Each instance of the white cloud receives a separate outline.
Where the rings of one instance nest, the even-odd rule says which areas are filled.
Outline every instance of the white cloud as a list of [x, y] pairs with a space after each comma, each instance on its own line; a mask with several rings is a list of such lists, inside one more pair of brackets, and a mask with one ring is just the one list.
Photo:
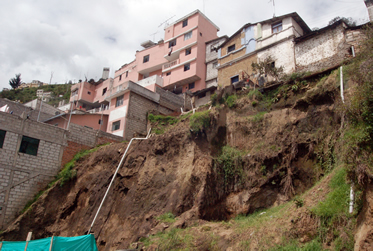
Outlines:
[[[136, 50], [141, 50], [140, 43], [149, 39], [157, 41], [164, 36], [164, 26], [163, 22], [170, 18], [169, 22], [173, 22], [198, 8], [221, 29], [218, 35], [231, 35], [246, 23], [259, 21], [271, 18], [273, 14], [272, 4], [267, 0], [232, 0], [228, 1], [220, 0], [191, 0], [187, 1], [175, 0], [110, 0], [106, 1], [92, 0], [66, 0], [62, 1], [50, 0], [1, 0], [0, 7], [0, 25], [2, 32], [0, 39], [0, 89], [9, 87], [8, 81], [18, 73], [22, 74], [23, 81], [28, 82], [35, 79], [48, 83], [52, 71], [53, 77], [52, 83], [63, 83], [69, 80], [84, 79], [85, 75], [89, 78], [97, 78], [101, 77], [103, 67], [111, 67], [111, 76], [120, 66], [133, 60]], [[367, 11], [363, 0], [316, 0], [312, 1], [304, 0], [275, 0], [276, 16], [297, 12], [306, 22], [310, 28], [327, 26], [328, 21], [337, 16], [351, 17], [355, 19], [364, 18], [358, 21], [367, 21]]]

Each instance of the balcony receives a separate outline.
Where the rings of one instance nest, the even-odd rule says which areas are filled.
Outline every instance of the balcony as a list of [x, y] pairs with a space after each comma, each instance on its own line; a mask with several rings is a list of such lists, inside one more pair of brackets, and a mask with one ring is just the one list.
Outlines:
[[135, 83], [143, 87], [146, 87], [152, 84], [156, 84], [162, 87], [163, 87], [163, 80], [160, 76], [156, 75], [149, 77], [141, 80]]
[[108, 91], [107, 92], [104, 97], [105, 100], [110, 102], [110, 100], [119, 96], [127, 92], [128, 90], [128, 83], [130, 82], [126, 82]]
[[91, 114], [95, 113], [99, 113], [103, 111], [109, 110], [109, 106], [107, 105], [105, 105], [105, 106], [97, 108], [91, 109], [92, 110], [87, 110], [88, 113], [93, 113]]
[[180, 63], [179, 62], [180, 60], [178, 59], [176, 60], [175, 60], [169, 63], [163, 65], [162, 70], [162, 71], [166, 71], [167, 69], [171, 68], [176, 65]]

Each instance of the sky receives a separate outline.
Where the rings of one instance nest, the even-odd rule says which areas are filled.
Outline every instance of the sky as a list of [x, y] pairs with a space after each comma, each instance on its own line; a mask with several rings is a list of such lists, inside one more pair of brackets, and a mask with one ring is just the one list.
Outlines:
[[76, 82], [80, 79], [93, 79], [98, 80], [102, 75], [103, 67], [110, 67], [110, 76], [113, 77], [116, 70], [135, 59], [135, 52], [143, 48], [139, 45], [146, 40], [158, 41], [163, 38], [165, 25], [177, 20], [198, 9], [220, 28], [218, 36], [231, 36], [246, 23], [253, 23], [272, 18], [274, 14], [279, 16], [294, 12], [299, 14], [311, 29], [325, 27], [331, 19], [338, 16], [343, 17], [351, 17], [360, 24], [368, 22], [368, 13], [363, 0], [274, 0], [276, 4], [269, 0], [135, 0], [20, 0], [0, 0], [0, 91], [4, 88], [10, 88], [9, 80], [20, 73], [23, 82], [29, 83], [33, 80], [38, 80], [46, 83], [61, 84], [71, 81]]

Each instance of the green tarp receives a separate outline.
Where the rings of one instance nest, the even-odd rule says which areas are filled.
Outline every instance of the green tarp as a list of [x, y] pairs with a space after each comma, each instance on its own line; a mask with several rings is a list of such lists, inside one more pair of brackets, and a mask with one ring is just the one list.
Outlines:
[[[98, 251], [95, 240], [93, 235], [83, 235], [85, 236], [69, 237], [53, 237], [52, 251], [71, 251], [75, 250], [94, 251]], [[49, 251], [51, 246], [52, 237], [48, 237], [48, 238], [36, 240], [32, 240], [28, 242], [27, 251]], [[26, 241], [19, 241], [15, 242], [11, 241], [3, 241], [1, 251], [12, 251], [25, 250]]]

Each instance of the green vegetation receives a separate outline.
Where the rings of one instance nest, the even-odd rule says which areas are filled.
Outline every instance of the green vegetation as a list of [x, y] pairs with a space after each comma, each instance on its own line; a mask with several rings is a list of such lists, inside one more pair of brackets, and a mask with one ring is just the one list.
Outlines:
[[263, 60], [256, 63], [253, 62], [251, 66], [252, 68], [253, 73], [258, 74], [260, 75], [258, 76], [267, 75], [274, 77], [278, 80], [281, 76], [282, 77], [284, 70], [283, 66], [279, 67], [276, 67], [274, 61], [275, 63], [275, 59], [270, 56], [268, 56]]
[[209, 110], [204, 111], [198, 112], [190, 116], [190, 127], [193, 133], [198, 133], [203, 131], [209, 127], [210, 125], [210, 117]]
[[21, 85], [22, 83], [21, 78], [21, 74], [15, 74], [17, 75], [13, 78], [9, 80], [9, 85], [14, 89], [15, 89]]
[[[22, 103], [26, 103], [32, 100], [37, 98], [36, 93], [37, 89], [42, 89], [47, 92], [51, 91], [54, 98], [53, 97], [49, 103], [48, 101], [48, 104], [53, 105], [58, 105], [59, 101], [63, 100], [69, 100], [70, 98], [71, 90], [71, 84], [63, 84], [59, 85], [47, 85], [39, 87], [35, 87], [20, 89], [13, 89], [8, 91], [4, 91], [0, 92], [0, 98], [6, 98], [10, 100], [16, 101], [18, 100]], [[62, 97], [58, 96], [62, 95]]]
[[231, 95], [227, 97], [225, 101], [226, 105], [230, 108], [234, 108], [236, 106], [237, 96], [235, 95]]
[[263, 95], [257, 88], [256, 90], [252, 90], [246, 95], [251, 99], [253, 99], [259, 101], [263, 100]]
[[242, 157], [244, 154], [244, 152], [232, 147], [228, 145], [222, 148], [222, 151], [220, 155], [216, 158], [216, 162], [217, 166], [222, 173], [224, 177], [224, 182], [226, 189], [229, 184], [238, 182], [238, 183], [242, 182], [244, 174], [243, 168], [242, 165]]
[[60, 181], [60, 185], [61, 187], [68, 181], [76, 177], [76, 170], [73, 170], [74, 167], [76, 162], [85, 156], [89, 154], [98, 150], [103, 145], [95, 147], [89, 150], [83, 150], [79, 152], [74, 156], [72, 160], [67, 163], [64, 167], [58, 174], [53, 181], [52, 181], [42, 190], [37, 193], [32, 200], [28, 201], [25, 206], [20, 213], [22, 214], [28, 210], [34, 202], [36, 202], [40, 196], [50, 188], [58, 181]]
[[258, 113], [249, 117], [249, 121], [253, 122], [254, 123], [258, 123], [263, 121], [264, 117], [264, 115], [268, 112], [258, 112]]
[[170, 212], [168, 213], [166, 213], [161, 215], [155, 218], [158, 220], [165, 223], [174, 223], [176, 221], [175, 216], [176, 215], [174, 215]]
[[319, 251], [326, 250], [322, 248], [322, 244], [320, 240], [319, 239], [315, 239], [311, 241], [303, 245], [303, 246], [296, 242], [295, 240], [284, 246], [279, 245], [273, 248], [269, 249], [271, 251]]
[[165, 131], [167, 126], [176, 124], [179, 120], [178, 118], [170, 116], [156, 115], [150, 114], [148, 115], [148, 119], [152, 125], [152, 130], [157, 134], [163, 134]]

